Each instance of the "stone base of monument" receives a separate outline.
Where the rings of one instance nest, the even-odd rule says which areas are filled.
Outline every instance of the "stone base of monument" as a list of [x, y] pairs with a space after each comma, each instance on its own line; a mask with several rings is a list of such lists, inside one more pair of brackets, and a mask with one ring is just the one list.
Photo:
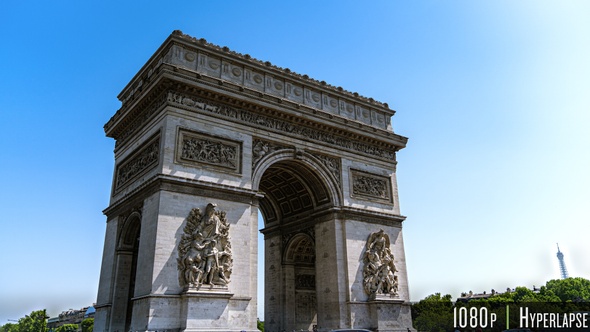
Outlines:
[[[251, 331], [243, 327], [249, 326], [248, 308], [251, 298], [237, 298], [224, 287], [204, 285], [198, 288], [188, 288], [181, 296], [180, 317], [181, 327], [180, 331]], [[258, 331], [254, 329], [250, 332]]]
[[400, 332], [417, 331], [412, 328], [411, 309], [411, 304], [392, 297], [383, 295], [381, 296], [377, 296], [376, 299], [368, 302], [370, 315], [373, 322], [377, 322], [377, 326], [373, 326], [373, 328], [380, 332]]

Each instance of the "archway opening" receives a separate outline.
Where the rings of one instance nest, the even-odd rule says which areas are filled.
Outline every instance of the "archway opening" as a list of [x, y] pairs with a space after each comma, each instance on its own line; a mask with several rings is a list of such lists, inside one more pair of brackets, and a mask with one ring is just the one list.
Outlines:
[[328, 186], [319, 173], [304, 163], [296, 160], [285, 160], [273, 164], [264, 171], [258, 189], [265, 195], [260, 200], [259, 226], [263, 235], [264, 246], [259, 244], [259, 254], [264, 261], [259, 260], [259, 264], [264, 266], [264, 273], [258, 277], [264, 276], [264, 285], [258, 284], [265, 290], [261, 300], [258, 305], [264, 305], [265, 330], [312, 330], [318, 322], [318, 314], [316, 280], [318, 273], [327, 273], [323, 271], [317, 271], [315, 262], [316, 252], [314, 226], [317, 222], [317, 213], [330, 208], [334, 205]]
[[120, 322], [124, 322], [125, 332], [131, 329], [133, 314], [133, 302], [137, 269], [140, 236], [141, 218], [138, 213], [132, 213], [126, 220], [121, 231], [117, 253], [117, 274], [115, 290], [115, 300], [114, 307], [120, 309], [113, 315], [117, 316], [124, 315], [124, 317], [118, 317], [116, 321]]

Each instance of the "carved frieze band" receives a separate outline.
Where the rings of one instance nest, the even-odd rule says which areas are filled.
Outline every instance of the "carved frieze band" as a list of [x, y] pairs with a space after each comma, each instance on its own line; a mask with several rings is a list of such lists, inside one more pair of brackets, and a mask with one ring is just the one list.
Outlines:
[[361, 199], [376, 200], [386, 203], [392, 203], [392, 191], [390, 178], [357, 170], [351, 169], [351, 193], [353, 197]]
[[236, 109], [226, 105], [220, 104], [173, 91], [168, 92], [168, 102], [174, 104], [185, 107], [193, 108], [230, 118], [255, 127], [268, 129], [297, 136], [301, 138], [315, 141], [351, 151], [390, 161], [395, 161], [395, 149], [385, 149], [375, 145], [353, 140], [347, 137], [299, 124], [289, 121], [241, 109]]
[[144, 144], [135, 152], [131, 156], [124, 160], [121, 164], [117, 166], [116, 170], [115, 191], [120, 189], [142, 174], [155, 167], [159, 163], [160, 149], [160, 133], [153, 137]]
[[154, 101], [145, 107], [130, 123], [126, 124], [125, 128], [116, 138], [116, 146], [118, 146], [125, 141], [130, 137], [140, 128], [144, 126], [157, 112], [167, 101], [167, 94], [163, 93], [157, 97]]
[[179, 129], [176, 152], [176, 161], [182, 163], [198, 163], [211, 165], [229, 170], [236, 173], [241, 173], [241, 142], [233, 141], [190, 131], [183, 129]]

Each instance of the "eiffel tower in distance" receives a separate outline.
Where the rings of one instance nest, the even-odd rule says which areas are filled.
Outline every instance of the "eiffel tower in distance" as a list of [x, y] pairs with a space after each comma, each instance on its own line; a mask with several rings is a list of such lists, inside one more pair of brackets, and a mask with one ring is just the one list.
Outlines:
[[564, 260], [564, 256], [562, 252], [560, 251], [559, 246], [557, 243], [558, 252], [557, 253], [557, 257], [559, 261], [561, 277], [563, 279], [565, 279], [569, 277], [566, 266]]

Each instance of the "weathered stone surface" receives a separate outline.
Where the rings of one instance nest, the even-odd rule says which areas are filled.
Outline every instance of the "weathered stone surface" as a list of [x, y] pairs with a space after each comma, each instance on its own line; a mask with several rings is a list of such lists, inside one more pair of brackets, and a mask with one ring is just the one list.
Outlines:
[[[270, 331], [301, 329], [327, 331], [334, 328], [357, 327], [390, 331], [411, 329], [408, 286], [396, 178], [396, 152], [405, 147], [407, 139], [392, 132], [390, 122], [393, 112], [387, 105], [312, 79], [175, 31], [120, 94], [122, 106], [105, 126], [106, 135], [115, 139], [115, 175], [109, 208], [105, 210], [107, 226], [95, 321], [96, 331], [256, 331], [257, 278], [265, 278], [265, 327]], [[363, 280], [377, 270], [367, 270], [367, 257], [386, 247], [371, 242], [380, 229], [388, 240], [388, 255], [379, 252], [396, 281], [396, 287], [370, 293]], [[257, 276], [257, 220], [259, 210], [265, 218], [265, 276]]]

